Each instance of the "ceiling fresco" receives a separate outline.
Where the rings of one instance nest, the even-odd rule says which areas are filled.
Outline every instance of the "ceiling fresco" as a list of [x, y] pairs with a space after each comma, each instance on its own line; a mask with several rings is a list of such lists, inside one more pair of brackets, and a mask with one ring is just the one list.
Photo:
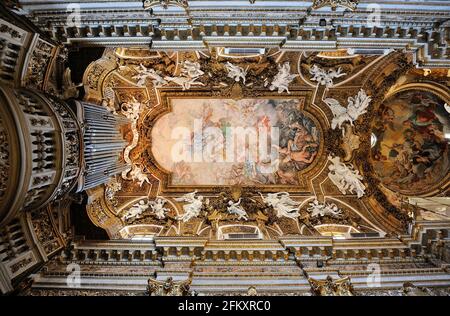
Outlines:
[[157, 120], [152, 130], [152, 153], [159, 165], [171, 174], [171, 185], [294, 185], [298, 184], [298, 173], [306, 169], [312, 164], [320, 149], [321, 139], [320, 126], [302, 108], [305, 99], [244, 99], [240, 100], [226, 99], [171, 99], [171, 112]]
[[373, 131], [378, 140], [372, 150], [372, 160], [377, 174], [385, 185], [393, 190], [411, 195], [422, 192], [430, 187], [440, 183], [442, 179], [448, 176], [450, 166], [449, 162], [450, 154], [448, 147], [448, 140], [444, 137], [450, 133], [450, 116], [444, 107], [445, 101], [430, 91], [406, 90], [397, 93], [387, 98], [378, 110], [378, 119], [374, 122]]
[[411, 55], [394, 51], [386, 55], [350, 55], [344, 50], [333, 52], [285, 52], [272, 48], [261, 55], [239, 56], [224, 55], [221, 49], [191, 52], [157, 52], [141, 49], [106, 49], [103, 57], [90, 65], [84, 74], [85, 99], [106, 107], [112, 112], [126, 115], [131, 123], [122, 131], [128, 143], [122, 158], [130, 167], [104, 186], [100, 186], [89, 191], [88, 214], [95, 225], [105, 228], [111, 238], [116, 239], [158, 235], [179, 236], [201, 236], [219, 239], [230, 232], [246, 234], [251, 233], [266, 239], [298, 234], [336, 236], [361, 232], [378, 232], [380, 236], [405, 231], [409, 221], [417, 213], [414, 208], [402, 206], [403, 195], [448, 194], [448, 141], [445, 137], [449, 127], [449, 118], [443, 103], [449, 103], [446, 73], [433, 69], [433, 84], [427, 82], [424, 72], [411, 69]]

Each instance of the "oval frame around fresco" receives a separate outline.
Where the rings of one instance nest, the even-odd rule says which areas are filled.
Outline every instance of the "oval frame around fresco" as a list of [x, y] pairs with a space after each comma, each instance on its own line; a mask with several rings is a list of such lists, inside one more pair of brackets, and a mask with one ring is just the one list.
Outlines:
[[[423, 92], [430, 93], [445, 103], [450, 104], [450, 95], [447, 88], [435, 84], [423, 83], [409, 83], [392, 90], [387, 94], [376, 110], [376, 111], [390, 98], [400, 93], [411, 91]], [[385, 184], [381, 178], [380, 180], [380, 184], [392, 191], [407, 195], [411, 195], [428, 196], [435, 195], [447, 189], [450, 185], [450, 162], [446, 174], [445, 174], [433, 184], [425, 184], [424, 188], [422, 189], [409, 190], [394, 188], [388, 184]], [[379, 176], [375, 170], [376, 170], [372, 156], [373, 154], [372, 149], [370, 149], [370, 157], [372, 166], [374, 170], [374, 175], [379, 178]], [[370, 124], [371, 131], [373, 127], [373, 120]], [[450, 150], [450, 147], [447, 148], [447, 154]]]

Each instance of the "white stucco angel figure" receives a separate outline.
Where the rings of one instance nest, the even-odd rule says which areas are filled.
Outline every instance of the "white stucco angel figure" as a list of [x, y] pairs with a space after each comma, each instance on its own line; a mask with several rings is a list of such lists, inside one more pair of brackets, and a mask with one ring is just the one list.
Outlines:
[[200, 68], [200, 64], [197, 62], [193, 62], [186, 60], [183, 64], [183, 66], [181, 70], [182, 74], [190, 78], [195, 78], [203, 75], [204, 73]]
[[308, 206], [307, 211], [311, 213], [310, 218], [327, 216], [328, 215], [334, 217], [341, 217], [342, 211], [333, 203], [329, 204], [325, 203], [324, 204], [320, 203], [317, 199], [314, 199], [314, 201], [309, 203], [309, 208]]
[[142, 200], [132, 206], [122, 217], [123, 221], [127, 220], [140, 218], [143, 212], [145, 212], [149, 207], [149, 203], [144, 202], [144, 200]]
[[278, 73], [273, 79], [269, 88], [272, 92], [273, 91], [278, 88], [278, 93], [281, 93], [285, 91], [288, 93], [290, 93], [288, 89], [289, 84], [299, 75], [297, 74], [290, 74], [290, 62], [286, 62], [282, 65], [278, 65]]
[[260, 193], [259, 193], [264, 203], [268, 205], [273, 207], [277, 214], [276, 217], [281, 217], [296, 218], [301, 215], [299, 213], [301, 203], [295, 201], [291, 199], [289, 193], [285, 192], [279, 192], [277, 193], [268, 193], [266, 198]]
[[234, 79], [238, 83], [241, 79], [244, 85], [245, 84], [248, 67], [244, 70], [242, 67], [234, 65], [229, 62], [228, 61], [225, 65], [226, 68], [228, 72], [227, 76], [230, 78]]
[[238, 216], [238, 220], [244, 219], [245, 221], [248, 220], [248, 215], [246, 211], [240, 206], [241, 200], [240, 198], [238, 201], [239, 202], [232, 203], [234, 202], [230, 200], [228, 203], [228, 205], [227, 210], [229, 214], [236, 215]]
[[329, 170], [328, 176], [333, 183], [337, 186], [341, 193], [345, 195], [347, 191], [351, 193], [356, 193], [358, 198], [361, 198], [365, 193], [365, 187], [361, 180], [363, 179], [358, 170], [355, 170], [352, 165], [348, 165], [340, 161], [340, 159], [338, 156], [334, 157], [328, 156], [328, 160], [332, 163], [328, 166]]
[[331, 124], [331, 128], [334, 129], [338, 126], [341, 130], [343, 122], [348, 122], [353, 126], [353, 122], [357, 120], [359, 116], [367, 112], [367, 109], [371, 101], [371, 97], [367, 95], [365, 91], [362, 88], [358, 93], [356, 97], [348, 97], [348, 103], [347, 108], [341, 106], [337, 100], [332, 98], [327, 98], [323, 100], [328, 106], [331, 110], [333, 114], [333, 118]]
[[166, 216], [166, 212], [169, 212], [169, 209], [164, 207], [164, 206], [167, 201], [166, 199], [158, 197], [155, 201], [150, 201], [149, 204], [152, 210], [152, 213], [159, 219], [164, 219]]
[[197, 191], [196, 191], [186, 194], [179, 198], [176, 198], [175, 201], [182, 202], [186, 202], [186, 203], [183, 207], [184, 212], [181, 216], [177, 216], [177, 220], [182, 220], [180, 221], [186, 222], [193, 218], [199, 216], [202, 209], [204, 197], [200, 195], [196, 198]]
[[139, 166], [133, 165], [132, 169], [129, 175], [131, 176], [131, 180], [140, 182], [139, 183], [139, 185], [141, 188], [144, 182], [150, 184], [150, 182], [147, 175], [145, 174]]
[[338, 70], [330, 69], [327, 71], [321, 68], [316, 65], [313, 65], [309, 71], [311, 75], [313, 75], [314, 76], [310, 79], [313, 81], [317, 81], [319, 85], [323, 85], [327, 88], [330, 88], [334, 86], [333, 80], [334, 78], [338, 78], [342, 76], [346, 75], [346, 73], [341, 73], [342, 69], [338, 67]]
[[153, 85], [157, 87], [167, 84], [167, 81], [163, 79], [160, 72], [156, 71], [153, 69], [149, 69], [141, 64], [139, 66], [134, 69], [139, 73], [131, 78], [137, 80], [137, 85], [140, 86], [145, 86], [147, 78], [149, 78], [153, 80]]
[[182, 90], [188, 90], [192, 87], [191, 86], [197, 85], [204, 86], [206, 85], [202, 83], [197, 81], [198, 77], [193, 78], [185, 77], [173, 77], [167, 76], [163, 78], [168, 81], [173, 82], [178, 85], [182, 87]]

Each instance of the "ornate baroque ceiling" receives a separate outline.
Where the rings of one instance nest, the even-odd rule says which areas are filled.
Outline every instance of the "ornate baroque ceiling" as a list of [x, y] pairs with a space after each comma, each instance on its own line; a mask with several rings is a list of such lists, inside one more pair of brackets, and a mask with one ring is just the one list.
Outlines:
[[[449, 115], [448, 73], [445, 69], [421, 70], [411, 68], [411, 55], [394, 51], [385, 55], [351, 55], [345, 50], [330, 52], [289, 52], [272, 49], [238, 55], [225, 49], [189, 52], [157, 52], [144, 49], [118, 48], [106, 50], [103, 57], [90, 65], [84, 75], [86, 99], [128, 116], [132, 123], [122, 131], [129, 144], [123, 154], [123, 159], [131, 167], [105, 185], [89, 191], [88, 215], [95, 224], [107, 230], [111, 238], [128, 238], [152, 235], [221, 237], [231, 233], [257, 234], [266, 239], [289, 235], [345, 235], [352, 232], [378, 232], [382, 235], [403, 232], [416, 210], [403, 207], [401, 195], [446, 195], [449, 183], [449, 153], [448, 149]], [[256, 131], [254, 140], [263, 151], [252, 151], [252, 131]], [[233, 138], [234, 146], [227, 146]]]

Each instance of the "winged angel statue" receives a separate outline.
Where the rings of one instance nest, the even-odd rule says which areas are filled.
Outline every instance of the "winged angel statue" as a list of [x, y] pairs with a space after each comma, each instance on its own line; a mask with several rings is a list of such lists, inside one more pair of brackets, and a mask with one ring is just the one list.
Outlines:
[[238, 220], [242, 219], [247, 220], [248, 220], [248, 215], [246, 211], [240, 206], [241, 200], [240, 198], [238, 201], [238, 202], [233, 203], [233, 201], [229, 201], [228, 203], [227, 210], [229, 214], [232, 214], [238, 216]]
[[340, 161], [340, 159], [338, 156], [334, 157], [328, 156], [328, 160], [332, 163], [328, 166], [329, 170], [328, 176], [333, 183], [337, 186], [341, 193], [345, 195], [348, 191], [352, 193], [355, 192], [360, 199], [365, 193], [365, 185], [360, 181], [364, 178], [359, 174], [359, 171], [354, 169], [350, 164], [350, 166]]
[[188, 204], [183, 205], [184, 214], [177, 216], [177, 220], [182, 220], [180, 221], [186, 222], [193, 218], [197, 217], [199, 216], [202, 209], [204, 197], [200, 195], [197, 197], [195, 196], [197, 192], [198, 191], [193, 191], [195, 192], [188, 193], [179, 198], [175, 198], [175, 201], [181, 202], [185, 202]]
[[313, 75], [314, 76], [310, 79], [313, 81], [317, 81], [319, 85], [325, 85], [326, 89], [333, 87], [333, 79], [336, 78], [346, 75], [347, 74], [341, 72], [342, 68], [338, 68], [338, 70], [330, 69], [327, 71], [321, 68], [316, 65], [313, 65], [309, 71], [311, 75]]
[[291, 199], [289, 193], [285, 192], [279, 192], [277, 193], [268, 193], [266, 198], [260, 193], [259, 193], [264, 203], [268, 205], [273, 207], [273, 208], [277, 213], [277, 217], [281, 217], [296, 218], [301, 215], [299, 213], [300, 207], [300, 203], [295, 201]]
[[321, 204], [316, 198], [314, 201], [309, 203], [309, 208], [308, 206], [307, 211], [311, 213], [310, 216], [312, 217], [310, 218], [327, 216], [328, 215], [334, 217], [341, 217], [342, 213], [342, 209], [341, 211], [334, 203], [327, 203]]
[[153, 85], [157, 87], [167, 84], [167, 81], [162, 78], [161, 74], [162, 73], [154, 70], [155, 69], [150, 69], [141, 64], [137, 67], [134, 69], [137, 71], [137, 75], [136, 75], [131, 78], [138, 80], [137, 83], [138, 86], [145, 86], [147, 78], [149, 78], [153, 80]]
[[230, 78], [234, 79], [238, 83], [241, 79], [244, 85], [246, 81], [247, 70], [248, 72], [248, 67], [244, 70], [242, 67], [234, 65], [229, 62], [227, 62], [225, 66], [228, 72], [227, 76]]
[[154, 201], [150, 201], [149, 204], [151, 208], [154, 215], [159, 219], [164, 219], [166, 216], [166, 212], [169, 212], [170, 210], [163, 206], [166, 204], [167, 200], [159, 197]]
[[347, 108], [341, 106], [337, 100], [332, 98], [327, 98], [323, 100], [328, 106], [331, 110], [333, 114], [333, 118], [331, 124], [332, 129], [338, 127], [342, 130], [342, 124], [348, 121], [353, 126], [353, 122], [357, 120], [359, 116], [367, 112], [367, 108], [371, 101], [371, 97], [367, 95], [365, 91], [362, 88], [358, 93], [356, 97], [348, 97], [348, 103]]
[[290, 93], [288, 89], [289, 84], [299, 75], [297, 74], [290, 74], [290, 66], [289, 62], [287, 62], [282, 65], [278, 65], [278, 72], [276, 76], [274, 78], [269, 88], [272, 92], [273, 91], [278, 88], [278, 93], [281, 93], [285, 91], [288, 93]]

